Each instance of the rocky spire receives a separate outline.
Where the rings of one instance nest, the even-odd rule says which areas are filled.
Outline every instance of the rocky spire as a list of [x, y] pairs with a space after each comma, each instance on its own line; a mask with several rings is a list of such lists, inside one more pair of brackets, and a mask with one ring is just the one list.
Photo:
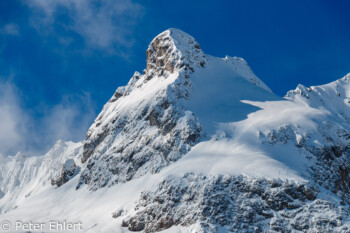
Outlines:
[[201, 49], [199, 44], [193, 37], [182, 31], [178, 29], [168, 29], [157, 36], [153, 39], [148, 48], [146, 52], [147, 58], [147, 71], [154, 72], [164, 72], [173, 73], [177, 69], [188, 69], [193, 70], [194, 66], [200, 67], [204, 67], [206, 63], [206, 57]]

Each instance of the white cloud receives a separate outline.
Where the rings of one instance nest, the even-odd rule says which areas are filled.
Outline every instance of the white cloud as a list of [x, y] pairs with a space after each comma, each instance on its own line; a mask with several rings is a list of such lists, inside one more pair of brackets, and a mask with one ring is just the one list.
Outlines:
[[81, 95], [67, 95], [63, 96], [61, 102], [57, 105], [47, 108], [45, 116], [41, 119], [41, 123], [39, 126], [44, 127], [45, 130], [42, 130], [45, 136], [50, 142], [54, 142], [59, 139], [79, 141], [85, 139], [86, 132], [96, 116], [95, 114], [94, 105], [91, 99], [89, 94], [86, 93]]
[[17, 90], [10, 82], [0, 82], [0, 152], [7, 153], [11, 151], [16, 148], [23, 148], [24, 144], [22, 140], [23, 134], [26, 134], [25, 126], [28, 120], [26, 114], [22, 110], [19, 105], [19, 100], [16, 94]]
[[92, 122], [95, 116], [94, 107], [89, 94], [77, 95], [70, 95], [64, 96], [59, 104], [52, 107], [45, 105], [41, 107], [41, 117], [37, 117], [31, 116], [27, 110], [22, 107], [21, 94], [14, 84], [9, 81], [3, 82], [0, 81], [0, 154], [14, 154], [19, 151], [30, 154], [43, 153], [47, 150], [59, 139], [76, 141], [83, 140], [88, 128]]
[[18, 25], [13, 23], [8, 23], [10, 24], [7, 24], [0, 28], [0, 34], [6, 35], [10, 35], [15, 36], [19, 35], [19, 30]]
[[[33, 10], [32, 22], [37, 29], [43, 33], [48, 34], [53, 33], [57, 33], [59, 37], [69, 37], [59, 40], [64, 41], [71, 40], [69, 33], [73, 32], [82, 37], [89, 48], [106, 50], [110, 52], [115, 52], [120, 53], [125, 48], [129, 48], [134, 44], [133, 35], [136, 24], [141, 18], [143, 13], [143, 9], [141, 5], [130, 0], [41, 0], [26, 0], [27, 5]], [[57, 30], [59, 27], [59, 33]], [[68, 35], [62, 35], [66, 33]]]

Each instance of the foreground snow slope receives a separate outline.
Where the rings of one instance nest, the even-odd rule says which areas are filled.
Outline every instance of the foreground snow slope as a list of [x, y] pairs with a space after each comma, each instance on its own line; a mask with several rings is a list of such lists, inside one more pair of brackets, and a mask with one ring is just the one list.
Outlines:
[[296, 90], [288, 92], [285, 98], [277, 96], [255, 75], [243, 59], [235, 57], [216, 58], [205, 54], [193, 37], [177, 29], [170, 29], [155, 37], [147, 50], [147, 67], [142, 74], [136, 72], [127, 85], [118, 88], [89, 129], [86, 141], [76, 144], [59, 142], [46, 156], [32, 157], [2, 157], [1, 178], [0, 220], [6, 220], [13, 224], [18, 220], [48, 223], [42, 231], [49, 232], [48, 221], [82, 222], [82, 232], [127, 232], [131, 231], [210, 232], [349, 232], [349, 191], [350, 165], [349, 160], [350, 124], [350, 79], [349, 75], [332, 83], [309, 88], [299, 85]]

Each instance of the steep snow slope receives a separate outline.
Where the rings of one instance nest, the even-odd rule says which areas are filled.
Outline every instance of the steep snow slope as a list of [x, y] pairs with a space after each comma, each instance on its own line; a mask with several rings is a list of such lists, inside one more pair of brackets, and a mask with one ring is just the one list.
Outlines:
[[[204, 54], [199, 45], [191, 36], [177, 29], [170, 29], [155, 37], [147, 50], [147, 67], [141, 75], [137, 71], [125, 87], [119, 87], [98, 116], [88, 132], [86, 142], [76, 144], [59, 142], [46, 156], [26, 158], [22, 163], [19, 156], [12, 158], [4, 157], [0, 183], [4, 196], [0, 201], [3, 214], [0, 220], [7, 220], [14, 224], [16, 220], [42, 222], [47, 223], [52, 220], [82, 222], [82, 232], [127, 232], [131, 231], [212, 232], [350, 232], [349, 208], [350, 152], [349, 106], [350, 92], [349, 75], [330, 84], [308, 88], [299, 85], [296, 90], [288, 92], [285, 98], [278, 97], [255, 75], [243, 59], [234, 57], [218, 58]], [[49, 232], [48, 223], [43, 231]]]
[[200, 120], [201, 124], [205, 131], [210, 135], [214, 134], [217, 128], [217, 124], [221, 123], [237, 121], [245, 119], [248, 114], [259, 108], [240, 102], [244, 99], [265, 101], [270, 100], [277, 100], [281, 99], [273, 94], [269, 88], [253, 74], [245, 61], [241, 58], [233, 58], [227, 57], [224, 59], [214, 57], [207, 55], [207, 63], [205, 67], [198, 69], [192, 74], [190, 79], [191, 83], [191, 88], [189, 100], [184, 104], [186, 108], [193, 112]]

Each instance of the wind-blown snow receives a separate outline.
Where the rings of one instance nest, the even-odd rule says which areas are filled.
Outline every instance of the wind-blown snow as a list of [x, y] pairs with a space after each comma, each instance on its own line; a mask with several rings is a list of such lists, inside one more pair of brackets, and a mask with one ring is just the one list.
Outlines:
[[231, 140], [225, 140], [203, 142], [194, 147], [183, 159], [163, 171], [173, 175], [183, 176], [187, 173], [193, 172], [197, 174], [210, 175], [218, 175], [222, 174], [233, 175], [246, 175], [252, 177], [263, 177], [279, 179], [290, 179], [302, 182], [306, 180], [301, 177], [293, 170], [289, 168], [284, 164], [273, 158], [261, 150], [236, 143]]
[[[258, 108], [248, 104], [242, 103], [241, 100], [248, 99], [252, 101], [257, 101], [280, 100], [281, 98], [275, 95], [257, 78], [254, 75], [247, 72], [240, 71], [249, 68], [245, 62], [236, 63], [226, 62], [230, 60], [207, 56], [208, 62], [205, 68], [197, 70], [191, 77], [192, 86], [191, 97], [186, 105], [187, 109], [191, 109], [200, 120], [206, 131], [210, 134], [214, 134], [219, 123], [235, 122], [245, 119], [249, 113], [256, 111]], [[238, 58], [232, 58], [233, 61]], [[250, 79], [254, 79], [253, 83]], [[243, 76], [247, 73], [247, 76]]]

